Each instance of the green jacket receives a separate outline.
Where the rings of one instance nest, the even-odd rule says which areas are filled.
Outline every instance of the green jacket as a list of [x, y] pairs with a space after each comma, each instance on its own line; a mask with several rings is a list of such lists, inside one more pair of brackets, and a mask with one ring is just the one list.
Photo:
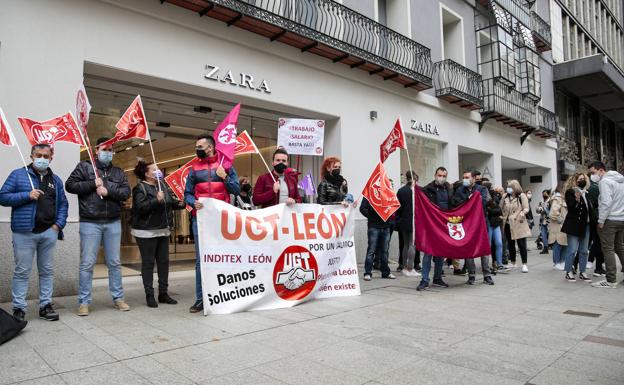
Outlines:
[[599, 195], [600, 195], [598, 183], [590, 182], [590, 187], [588, 188], [587, 199], [590, 205], [589, 211], [589, 215], [590, 223], [596, 223], [598, 219], [599, 211], [598, 209], [599, 205]]

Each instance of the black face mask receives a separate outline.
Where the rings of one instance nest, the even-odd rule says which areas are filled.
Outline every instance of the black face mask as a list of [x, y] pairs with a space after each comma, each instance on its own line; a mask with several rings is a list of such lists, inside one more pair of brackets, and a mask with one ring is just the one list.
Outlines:
[[207, 154], [205, 150], [203, 149], [196, 149], [196, 154], [198, 158], [203, 159], [207, 157]]
[[241, 186], [241, 190], [246, 193], [249, 193], [251, 191], [252, 187], [250, 184], [244, 184]]
[[331, 172], [331, 175], [334, 177], [338, 177], [340, 175], [341, 171], [341, 169], [339, 168], [335, 169], [334, 168]]
[[543, 199], [544, 201], [548, 200], [549, 196], [545, 195], [544, 194]]
[[586, 181], [584, 180], [582, 180], [577, 183], [578, 187], [583, 188], [586, 186]]
[[286, 164], [282, 163], [277, 163], [279, 164], [274, 165], [274, 169], [278, 174], [282, 174], [285, 171], [288, 166]]

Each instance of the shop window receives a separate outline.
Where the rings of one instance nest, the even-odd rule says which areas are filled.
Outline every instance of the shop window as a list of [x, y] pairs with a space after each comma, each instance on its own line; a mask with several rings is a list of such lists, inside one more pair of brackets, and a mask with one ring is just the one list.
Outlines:
[[[407, 134], [406, 137], [411, 163], [413, 170], [419, 177], [419, 184], [424, 186], [432, 180], [436, 168], [445, 164], [444, 159], [444, 144], [427, 138]], [[401, 177], [400, 184], [406, 183], [405, 176], [406, 172], [409, 171], [409, 162], [405, 151], [401, 151], [400, 163], [401, 165]], [[395, 182], [395, 189], [401, 187]]]

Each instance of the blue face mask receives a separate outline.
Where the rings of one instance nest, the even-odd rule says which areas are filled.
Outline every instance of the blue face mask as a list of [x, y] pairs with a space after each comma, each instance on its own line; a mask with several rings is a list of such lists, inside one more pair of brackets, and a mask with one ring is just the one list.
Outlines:
[[98, 158], [100, 162], [106, 165], [110, 164], [112, 162], [113, 156], [113, 152], [111, 151], [99, 151], [98, 154]]
[[42, 157], [38, 158], [34, 158], [33, 161], [33, 167], [38, 171], [44, 171], [48, 169], [50, 162], [50, 160]]
[[467, 187], [470, 186], [471, 182], [470, 184], [470, 179], [463, 179], [462, 184], [463, 182], [463, 186]]

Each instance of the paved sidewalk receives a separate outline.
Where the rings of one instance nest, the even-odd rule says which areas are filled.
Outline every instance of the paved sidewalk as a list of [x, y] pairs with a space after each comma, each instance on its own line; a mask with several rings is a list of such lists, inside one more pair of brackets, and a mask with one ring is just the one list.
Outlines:
[[[591, 288], [586, 282], [563, 282], [563, 273], [551, 269], [550, 257], [531, 252], [529, 256], [530, 273], [524, 275], [518, 270], [495, 277], [496, 286], [477, 285], [473, 287], [465, 285], [465, 277], [456, 277], [447, 271], [450, 288], [416, 292], [417, 280], [400, 277], [395, 281], [379, 279], [378, 273], [371, 282], [363, 282], [363, 295], [356, 297], [314, 301], [289, 309], [204, 317], [187, 313], [193, 299], [194, 281], [192, 272], [172, 273], [171, 294], [180, 301], [180, 305], [150, 309], [146, 307], [139, 277], [125, 279], [126, 299], [133, 308], [128, 314], [113, 310], [104, 281], [97, 282], [92, 315], [82, 318], [74, 316], [76, 297], [55, 298], [62, 320], [50, 323], [37, 319], [34, 309], [29, 310], [27, 329], [16, 339], [0, 347], [0, 383], [65, 384], [354, 384], [461, 384], [524, 385], [624, 384], [624, 284], [615, 290]], [[596, 316], [564, 314], [569, 310], [592, 313]], [[10, 304], [1, 304], [4, 309], [10, 310]]]

